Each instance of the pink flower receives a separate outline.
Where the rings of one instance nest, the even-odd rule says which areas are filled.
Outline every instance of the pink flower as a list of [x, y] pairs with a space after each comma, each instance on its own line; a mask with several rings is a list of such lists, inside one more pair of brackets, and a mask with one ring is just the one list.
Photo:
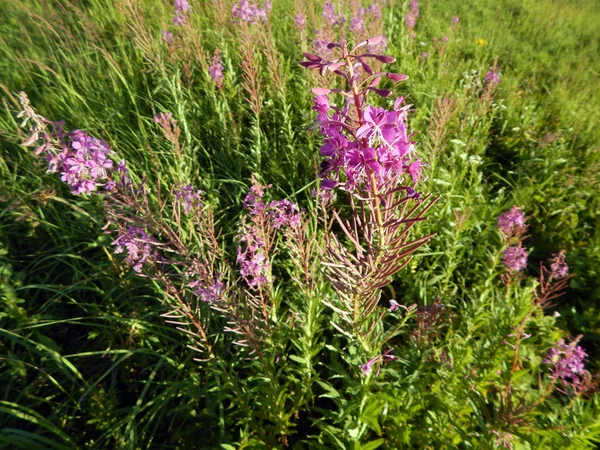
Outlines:
[[551, 260], [551, 264], [550, 268], [552, 277], [556, 279], [560, 279], [566, 277], [569, 272], [569, 268], [565, 260], [565, 250], [561, 250], [558, 254], [554, 254]]
[[295, 24], [297, 28], [297, 29], [302, 30], [305, 28], [306, 20], [305, 16], [300, 14], [299, 14], [295, 16]]
[[520, 246], [510, 247], [506, 249], [503, 258], [503, 262], [506, 267], [511, 271], [518, 272], [526, 268], [527, 264], [527, 254], [525, 250]]
[[221, 86], [224, 77], [223, 72], [223, 65], [220, 57], [220, 53], [219, 49], [216, 49], [213, 55], [212, 61], [209, 70], [209, 74], [217, 86]]
[[519, 231], [524, 229], [526, 220], [523, 211], [518, 207], [514, 206], [509, 210], [504, 212], [498, 217], [497, 222], [497, 227], [505, 236], [509, 237]]

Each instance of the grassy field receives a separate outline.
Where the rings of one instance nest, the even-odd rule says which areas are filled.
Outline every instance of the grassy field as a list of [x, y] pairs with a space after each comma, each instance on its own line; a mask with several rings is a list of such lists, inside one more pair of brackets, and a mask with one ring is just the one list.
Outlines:
[[[408, 120], [421, 159], [427, 163], [419, 191], [441, 196], [424, 221], [412, 228], [415, 236], [437, 233], [382, 292], [382, 307], [392, 298], [404, 305], [419, 305], [392, 342], [397, 360], [383, 366], [379, 376], [363, 377], [358, 366], [368, 358], [357, 343], [331, 325], [338, 316], [320, 301], [336, 296], [323, 275], [310, 295], [295, 285], [294, 265], [283, 244], [273, 260], [273, 332], [264, 342], [268, 363], [261, 365], [233, 344], [234, 338], [224, 330], [225, 320], [208, 308], [202, 312], [215, 343], [214, 358], [190, 350], [188, 336], [161, 317], [172, 309], [171, 294], [157, 279], [137, 276], [112, 249], [113, 238], [104, 232], [106, 199], [99, 195], [72, 195], [57, 173], [46, 173], [47, 164], [21, 144], [28, 136], [20, 126], [18, 92], [26, 92], [35, 111], [53, 121], [64, 120], [66, 130], [82, 129], [107, 142], [128, 164], [132, 181], [146, 180], [150, 204], [157, 208], [160, 189], [186, 184], [199, 187], [221, 233], [223, 251], [234, 262], [243, 203], [253, 176], [272, 187], [270, 197], [299, 203], [322, 242], [314, 197], [322, 138], [316, 130], [312, 88], [333, 84], [298, 65], [304, 51], [314, 52], [315, 31], [323, 28], [323, 1], [275, 0], [267, 23], [233, 23], [231, 0], [193, 1], [183, 26], [172, 25], [173, 6], [169, 1], [129, 0], [117, 1], [2, 1], [0, 20], [0, 384], [0, 448], [72, 448], [432, 448], [595, 448], [600, 442], [600, 398], [597, 393], [546, 392], [548, 367], [542, 362], [550, 347], [564, 336], [581, 337], [579, 343], [588, 355], [586, 369], [593, 374], [600, 370], [600, 7], [597, 1], [507, 0], [501, 2], [421, 1], [413, 38], [406, 24], [409, 2], [379, 2], [382, 17], [369, 24], [388, 38], [385, 54], [398, 58], [389, 69], [410, 76], [406, 82], [388, 87], [414, 106]], [[495, 223], [499, 215], [515, 205], [524, 210], [529, 227], [523, 244], [530, 256], [519, 280], [503, 283], [502, 252], [506, 247]], [[572, 274], [565, 293], [545, 310], [533, 309], [541, 264], [563, 249]], [[181, 134], [174, 139], [152, 119], [160, 112], [171, 112]], [[517, 366], [513, 361], [516, 331], [525, 316], [529, 319]], [[219, 49], [224, 78], [217, 86], [209, 74], [215, 50]], [[180, 232], [196, 243], [192, 224], [184, 222]], [[491, 66], [501, 76], [498, 84], [484, 81]], [[306, 15], [306, 27], [297, 29], [295, 15]], [[174, 33], [172, 45], [160, 37], [163, 29]], [[347, 0], [341, 10], [350, 18], [354, 3]], [[392, 107], [388, 99], [379, 99], [379, 106]]]

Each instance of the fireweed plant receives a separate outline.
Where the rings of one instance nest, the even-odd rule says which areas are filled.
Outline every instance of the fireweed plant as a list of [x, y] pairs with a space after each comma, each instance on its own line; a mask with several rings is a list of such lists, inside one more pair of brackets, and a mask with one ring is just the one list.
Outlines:
[[[369, 65], [373, 62], [387, 64], [396, 61], [393, 57], [365, 52], [367, 47], [374, 47], [385, 38], [380, 36], [363, 41], [352, 47], [346, 42], [328, 44], [328, 49], [338, 51], [337, 58], [327, 59], [305, 52], [306, 60], [301, 62], [304, 67], [318, 71], [322, 75], [331, 72], [343, 79], [344, 88], [315, 88], [314, 108], [317, 112], [318, 129], [325, 139], [320, 151], [324, 158], [320, 170], [322, 189], [336, 189], [347, 193], [350, 215], [345, 217], [343, 211], [332, 211], [333, 223], [327, 224], [326, 251], [323, 263], [327, 271], [327, 276], [339, 297], [336, 301], [324, 301], [340, 316], [341, 324], [332, 323], [339, 331], [360, 341], [366, 354], [370, 358], [380, 354], [382, 348], [398, 330], [386, 331], [382, 328], [382, 319], [389, 312], [380, 306], [381, 289], [391, 282], [391, 277], [409, 263], [413, 253], [430, 239], [432, 235], [410, 240], [409, 232], [414, 223], [425, 220], [424, 215], [438, 199], [420, 193], [414, 188], [422, 175], [423, 163], [418, 159], [414, 144], [410, 138], [406, 119], [410, 105], [403, 105], [403, 99], [397, 98], [390, 110], [368, 104], [369, 94], [387, 98], [393, 91], [377, 87], [383, 78], [396, 82], [404, 81], [408, 76], [395, 73], [376, 71]], [[338, 107], [329, 99], [335, 95], [341, 97]], [[331, 231], [335, 225], [347, 242]], [[371, 362], [367, 370], [363, 367], [363, 373], [371, 373]]]
[[[328, 86], [315, 89], [316, 128], [322, 137], [319, 187], [306, 210], [287, 199], [271, 200], [273, 189], [261, 182], [259, 162], [236, 227], [221, 233], [209, 189], [195, 187], [185, 175], [171, 185], [148, 181], [104, 142], [81, 130], [67, 131], [63, 123], [52, 122], [37, 114], [23, 94], [20, 115], [30, 134], [24, 143], [45, 159], [49, 172], [58, 174], [81, 204], [97, 195], [103, 200], [109, 248], [132, 274], [147, 279], [164, 303], [164, 319], [186, 335], [197, 362], [190, 371], [177, 361], [177, 373], [185, 373], [193, 393], [175, 390], [175, 402], [187, 396], [194, 405], [188, 418], [197, 428], [185, 431], [184, 442], [197, 444], [196, 436], [211, 434], [213, 444], [232, 443], [245, 448], [273, 448], [313, 444], [319, 448], [454, 448], [458, 446], [541, 447], [551, 441], [561, 448], [594, 439], [594, 427], [569, 421], [571, 417], [583, 417], [593, 405], [582, 401], [595, 388], [579, 338], [559, 338], [547, 311], [571, 281], [564, 250], [554, 256], [548, 268], [540, 266], [539, 282], [527, 276], [526, 219], [522, 209], [512, 208], [496, 222], [503, 242], [488, 259], [503, 270], [504, 290], [495, 288], [492, 273], [485, 286], [494, 314], [488, 317], [475, 310], [475, 301], [459, 312], [458, 299], [446, 289], [430, 303], [414, 306], [413, 292], [387, 300], [382, 291], [391, 287], [392, 279], [434, 235], [410, 236], [419, 227], [437, 231], [424, 220], [437, 198], [423, 191], [424, 170], [432, 173], [436, 158], [428, 158], [430, 169], [422, 162], [407, 122], [412, 109], [402, 99], [390, 100], [389, 83], [404, 81], [408, 77], [381, 69], [395, 59], [379, 53], [387, 44], [381, 36], [352, 46], [340, 38], [381, 34], [383, 2], [353, 3], [349, 13], [337, 2], [326, 2], [314, 21], [306, 4], [296, 2], [297, 14], [291, 17], [301, 36], [301, 48], [318, 48], [301, 63]], [[271, 98], [265, 87], [272, 83], [283, 105], [295, 103], [296, 97], [286, 97], [286, 70], [267, 32], [274, 23], [270, 2], [210, 2], [239, 42], [241, 90], [250, 110], [248, 123], [252, 124], [257, 155]], [[182, 76], [188, 89], [201, 80], [194, 68], [201, 67], [214, 97], [221, 102], [234, 80], [236, 65], [226, 38], [206, 50], [191, 23], [201, 20], [202, 5], [178, 0], [170, 2], [168, 23], [154, 31], [170, 62], [197, 56], [199, 63], [181, 63]], [[189, 150], [189, 124], [180, 110], [158, 113], [153, 122], [179, 156]], [[487, 106], [508, 78], [494, 63], [474, 99]], [[417, 1], [410, 1], [406, 31], [411, 38], [423, 19]], [[459, 100], [449, 96], [437, 105], [449, 113], [440, 130], [451, 120]], [[141, 402], [146, 392], [161, 392], [162, 386], [151, 379], [141, 392], [139, 413], [155, 401]], [[441, 131], [435, 150], [442, 166], [447, 141]], [[457, 228], [468, 228], [469, 214], [455, 213]], [[475, 123], [483, 122], [488, 112], [479, 108]], [[139, 419], [135, 412], [125, 433], [131, 439], [131, 424]], [[143, 14], [130, 14], [127, 21], [142, 20]], [[143, 35], [137, 32], [134, 41], [139, 46]], [[263, 71], [257, 58], [268, 62]], [[126, 271], [116, 266], [123, 281]], [[110, 441], [104, 434], [97, 445]]]

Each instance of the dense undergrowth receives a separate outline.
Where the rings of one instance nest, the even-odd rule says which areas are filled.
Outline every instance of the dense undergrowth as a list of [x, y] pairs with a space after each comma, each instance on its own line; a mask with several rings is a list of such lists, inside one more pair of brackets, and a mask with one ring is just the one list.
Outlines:
[[[202, 310], [213, 351], [191, 351], [189, 337], [162, 317], [172, 311], [171, 293], [158, 276], [140, 277], [113, 252], [114, 235], [105, 234], [106, 215], [112, 206], [102, 195], [75, 195], [33, 150], [20, 145], [29, 135], [20, 125], [19, 91], [26, 92], [36, 113], [106, 141], [127, 164], [134, 185], [144, 180], [152, 212], [167, 219], [158, 194], [190, 183], [203, 191], [204, 208], [213, 212], [222, 252], [235, 262], [244, 201], [254, 178], [270, 185], [269, 200], [288, 199], [300, 205], [316, 247], [326, 245], [318, 202], [310, 192], [318, 188], [321, 136], [317, 130], [312, 88], [334, 86], [332, 75], [322, 78], [298, 64], [325, 32], [322, 2], [275, 0], [267, 22], [233, 21], [231, 1], [193, 2], [181, 26], [172, 25], [174, 4], [141, 0], [76, 2], [3, 0], [0, 21], [0, 137], [0, 443], [3, 448], [485, 448], [593, 448], [600, 442], [599, 395], [562, 386], [552, 375], [548, 355], [562, 338], [580, 336], [590, 374], [600, 370], [600, 99], [600, 42], [597, 31], [600, 9], [594, 1], [419, 2], [417, 16], [412, 2], [378, 2], [382, 17], [365, 22], [369, 29], [346, 35], [351, 42], [383, 33], [388, 38], [384, 53], [397, 59], [385, 69], [411, 77], [401, 84], [381, 83], [413, 106], [407, 121], [419, 156], [425, 163], [418, 191], [440, 197], [423, 220], [412, 227], [412, 238], [434, 234], [381, 292], [376, 310], [386, 312], [381, 329], [400, 327], [389, 342], [393, 358], [355, 329], [343, 329], [336, 292], [318, 255], [312, 262], [314, 282], [310, 290], [299, 289], [297, 266], [283, 237], [272, 257], [272, 314], [266, 322], [270, 334], [261, 335], [264, 364], [235, 344], [224, 318], [208, 306]], [[497, 229], [497, 217], [515, 204], [525, 213], [528, 228], [521, 244], [528, 251], [528, 266], [517, 276], [502, 264], [503, 251], [513, 242]], [[540, 265], [563, 249], [572, 275], [563, 296], [541, 306]], [[193, 251], [198, 242], [191, 220], [178, 225]], [[171, 112], [173, 121], [157, 123], [156, 114]], [[391, 299], [409, 309], [389, 313]], [[380, 98], [375, 103], [391, 110], [393, 100]], [[341, 191], [335, 206], [348, 212]], [[223, 78], [215, 76], [215, 61], [220, 60]], [[350, 17], [353, 1], [339, 9]]]

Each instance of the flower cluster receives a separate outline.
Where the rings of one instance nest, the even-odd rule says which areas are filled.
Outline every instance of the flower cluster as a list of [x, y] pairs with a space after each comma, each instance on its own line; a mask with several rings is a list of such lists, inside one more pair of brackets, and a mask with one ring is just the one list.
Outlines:
[[298, 30], [302, 30], [305, 28], [306, 24], [306, 19], [305, 15], [301, 14], [297, 14], [295, 17], [295, 23], [296, 27]]
[[174, 0], [174, 7], [175, 15], [173, 18], [172, 24], [177, 26], [181, 25], [185, 23], [187, 14], [191, 11], [191, 7], [187, 0]]
[[244, 246], [240, 245], [237, 249], [237, 262], [240, 268], [240, 273], [249, 286], [255, 289], [267, 283], [270, 270], [270, 262], [268, 259], [263, 239], [259, 236], [260, 232], [256, 226], [251, 225], [247, 227], [239, 237], [240, 243], [244, 243]]
[[324, 158], [321, 167], [322, 187], [326, 189], [339, 184], [347, 191], [352, 192], [363, 187], [371, 188], [374, 180], [378, 189], [385, 183], [398, 184], [406, 173], [411, 176], [413, 183], [417, 182], [420, 177], [423, 164], [415, 155], [414, 144], [410, 138], [406, 121], [409, 105], [403, 105], [403, 98], [396, 99], [392, 110], [370, 106], [365, 107], [362, 117], [354, 119], [350, 117], [347, 108], [340, 109], [331, 105], [327, 95], [317, 95], [314, 100], [314, 108], [317, 112], [320, 132], [324, 137], [324, 143], [319, 151]]
[[496, 69], [495, 67], [490, 67], [487, 72], [486, 74], [485, 81], [488, 86], [495, 86], [499, 84], [501, 79], [500, 74]]
[[220, 87], [222, 85], [224, 76], [223, 71], [224, 70], [222, 62], [220, 55], [220, 50], [216, 49], [213, 55], [212, 61], [210, 66], [208, 70], [209, 74], [216, 85]]
[[245, 221], [238, 239], [244, 246], [240, 245], [237, 250], [237, 261], [240, 267], [241, 274], [250, 287], [256, 288], [267, 283], [270, 270], [270, 263], [268, 259], [269, 243], [272, 230], [282, 230], [286, 228], [295, 228], [301, 226], [301, 216], [298, 206], [289, 200], [276, 200], [266, 203], [262, 200], [265, 192], [272, 185], [264, 186], [253, 179], [253, 183], [244, 201], [244, 206], [248, 211], [249, 223]]
[[267, 205], [268, 213], [272, 220], [273, 227], [276, 229], [280, 229], [286, 227], [299, 227], [301, 224], [301, 216], [297, 205], [287, 199], [272, 201]]
[[504, 253], [503, 258], [503, 263], [513, 274], [522, 270], [527, 266], [527, 252], [522, 246], [523, 237], [527, 229], [526, 218], [523, 212], [519, 207], [514, 206], [510, 209], [500, 214], [497, 220], [497, 226], [503, 237], [506, 243], [517, 244], [507, 248]]
[[[337, 12], [333, 1], [326, 1], [323, 6], [322, 13], [324, 27], [315, 31], [313, 40], [314, 44], [315, 52], [324, 56], [328, 54], [328, 50], [327, 45], [334, 40], [340, 40], [345, 39], [347, 33], [360, 38], [367, 33], [379, 28], [377, 25], [381, 23], [381, 11], [377, 0], [366, 7], [361, 7], [353, 8], [352, 14], [348, 18], [344, 12], [339, 8]], [[374, 52], [388, 47], [385, 37], [376, 45], [369, 47], [369, 51]]]
[[53, 173], [60, 172], [61, 180], [70, 186], [73, 194], [82, 194], [96, 191], [98, 187], [103, 187], [107, 192], [115, 189], [118, 183], [125, 182], [126, 166], [125, 161], [121, 161], [115, 166], [111, 157], [114, 153], [106, 142], [91, 136], [86, 131], [78, 130], [65, 134], [58, 124], [53, 133], [60, 145], [60, 149], [53, 145], [42, 145], [35, 151], [38, 155], [44, 153], [48, 164], [48, 172]]
[[558, 254], [554, 254], [551, 260], [550, 270], [551, 272], [551, 276], [556, 279], [561, 279], [566, 277], [569, 273], [569, 268], [565, 260], [565, 251], [561, 250]]
[[201, 199], [202, 195], [202, 191], [196, 189], [190, 185], [184, 185], [179, 189], [175, 189], [173, 193], [175, 197], [175, 205], [179, 204], [183, 206], [184, 213], [188, 213], [191, 211], [196, 212], [201, 211], [204, 206]]
[[210, 304], [214, 303], [223, 295], [224, 291], [224, 284], [221, 280], [217, 279], [214, 283], [204, 287], [200, 285], [196, 287], [196, 291], [200, 297], [203, 301]]
[[497, 222], [497, 227], [502, 233], [505, 237], [509, 237], [514, 235], [518, 233], [524, 229], [526, 221], [525, 216], [523, 212], [519, 207], [514, 206], [509, 210], [504, 212], [498, 217]]
[[222, 297], [226, 290], [225, 285], [220, 276], [213, 275], [212, 267], [208, 262], [199, 263], [191, 270], [186, 273], [187, 277], [195, 279], [187, 285], [194, 290], [203, 302], [210, 304], [217, 302]]
[[563, 338], [554, 347], [550, 349], [543, 363], [547, 364], [551, 366], [551, 371], [550, 375], [553, 379], [560, 380], [565, 388], [569, 388], [576, 390], [581, 386], [587, 373], [585, 369], [585, 360], [587, 355], [581, 346], [577, 345], [579, 339], [576, 339], [569, 344], [565, 343]]
[[419, 9], [418, 0], [410, 0], [409, 7], [409, 12], [405, 16], [405, 22], [407, 27], [410, 31], [410, 36], [413, 40], [415, 36], [414, 30], [417, 20], [419, 16]]
[[161, 37], [163, 42], [170, 46], [174, 44], [174, 34], [166, 30], [163, 30], [161, 33]]
[[324, 20], [327, 25], [331, 26], [335, 26], [339, 27], [344, 25], [346, 21], [346, 17], [342, 12], [336, 13], [333, 1], [328, 1], [324, 3], [323, 8], [322, 15]]
[[135, 271], [139, 273], [141, 272], [144, 264], [157, 261], [158, 255], [155, 249], [157, 242], [146, 233], [142, 228], [131, 226], [127, 226], [126, 231], [118, 236], [112, 243], [115, 254], [120, 254], [126, 252], [126, 256], [125, 260], [127, 265], [132, 266]]
[[241, 0], [237, 3], [234, 3], [232, 7], [232, 13], [234, 21], [239, 23], [242, 22], [250, 23], [265, 22], [268, 20], [268, 13], [272, 8], [272, 4], [267, 0], [262, 8], [258, 6], [253, 2], [249, 0]]
[[508, 247], [505, 251], [503, 257], [503, 264], [510, 270], [514, 272], [518, 272], [526, 268], [527, 264], [527, 253], [525, 249], [520, 245], [518, 246]]

